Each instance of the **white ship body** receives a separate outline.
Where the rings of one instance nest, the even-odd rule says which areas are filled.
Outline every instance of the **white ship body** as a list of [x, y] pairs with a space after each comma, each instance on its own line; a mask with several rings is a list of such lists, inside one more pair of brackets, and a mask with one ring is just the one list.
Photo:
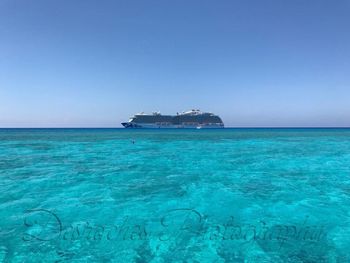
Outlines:
[[195, 128], [199, 129], [204, 128], [224, 128], [224, 124], [220, 117], [212, 113], [206, 112], [202, 112], [199, 110], [191, 110], [186, 112], [178, 113], [175, 115], [163, 115], [159, 112], [155, 112], [151, 114], [147, 114], [143, 113], [136, 114], [130, 118], [128, 122], [123, 122], [122, 125], [126, 128]]

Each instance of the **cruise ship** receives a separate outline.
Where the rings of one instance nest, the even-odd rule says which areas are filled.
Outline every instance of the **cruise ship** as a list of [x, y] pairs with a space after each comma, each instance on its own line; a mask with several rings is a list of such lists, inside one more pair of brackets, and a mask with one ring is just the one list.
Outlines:
[[178, 113], [175, 115], [163, 115], [159, 112], [154, 112], [151, 114], [147, 114], [143, 113], [136, 114], [130, 118], [128, 122], [120, 123], [126, 128], [194, 128], [198, 129], [205, 128], [224, 128], [224, 124], [220, 117], [212, 113], [206, 112], [202, 112], [199, 110], [194, 110]]

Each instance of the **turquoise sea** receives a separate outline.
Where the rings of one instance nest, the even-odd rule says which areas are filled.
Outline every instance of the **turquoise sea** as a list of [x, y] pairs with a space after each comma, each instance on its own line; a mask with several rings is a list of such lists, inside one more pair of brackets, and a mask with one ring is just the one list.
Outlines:
[[118, 129], [0, 129], [0, 262], [350, 262], [350, 129], [234, 129], [212, 130], [140, 130]]

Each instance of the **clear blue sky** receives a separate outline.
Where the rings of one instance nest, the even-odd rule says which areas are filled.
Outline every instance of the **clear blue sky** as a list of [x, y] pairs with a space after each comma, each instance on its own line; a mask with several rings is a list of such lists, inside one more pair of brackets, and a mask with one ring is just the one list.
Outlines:
[[254, 0], [211, 0], [141, 1], [39, 0], [0, 0], [0, 127], [120, 127], [120, 123], [136, 112], [159, 110], [164, 113], [175, 113], [186, 109], [197, 108], [219, 114], [228, 126], [350, 126], [350, 0]]

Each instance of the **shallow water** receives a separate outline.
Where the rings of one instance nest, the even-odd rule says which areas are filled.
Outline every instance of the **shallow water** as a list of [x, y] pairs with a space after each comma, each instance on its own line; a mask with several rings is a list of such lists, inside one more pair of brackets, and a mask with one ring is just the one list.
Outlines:
[[213, 130], [139, 130], [117, 129], [1, 129], [0, 137], [0, 262], [208, 262], [350, 262], [350, 129], [235, 129]]

